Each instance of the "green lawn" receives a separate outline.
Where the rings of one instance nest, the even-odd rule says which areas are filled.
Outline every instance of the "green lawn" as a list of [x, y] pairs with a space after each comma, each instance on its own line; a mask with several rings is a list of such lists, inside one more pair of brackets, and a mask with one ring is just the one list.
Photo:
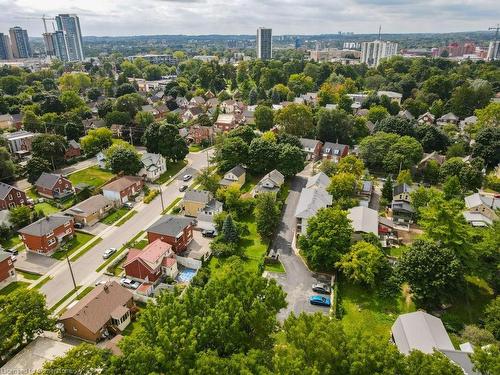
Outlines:
[[137, 212], [136, 210], [132, 210], [127, 216], [122, 218], [115, 223], [115, 226], [119, 226], [123, 225], [123, 224], [134, 216]]
[[84, 183], [93, 187], [99, 187], [103, 185], [112, 178], [114, 177], [114, 174], [108, 171], [102, 170], [96, 166], [93, 166], [76, 172], [69, 175], [69, 179], [74, 186], [78, 184]]
[[181, 160], [183, 161], [175, 162], [168, 162], [167, 165], [167, 170], [154, 182], [158, 184], [162, 184], [168, 181], [171, 177], [175, 175], [188, 164], [186, 160]]
[[120, 219], [126, 214], [130, 211], [124, 207], [112, 210], [111, 210], [109, 214], [104, 218], [100, 220], [103, 223], [107, 225], [111, 225], [113, 224]]
[[368, 288], [360, 286], [353, 285], [344, 279], [340, 280], [340, 298], [343, 311], [342, 323], [347, 331], [355, 331], [361, 329], [374, 335], [378, 335], [386, 339], [389, 337], [391, 327], [398, 315], [410, 312], [415, 311], [415, 307], [409, 298], [407, 300], [402, 293], [399, 298], [389, 299], [384, 299], [378, 296], [376, 292]]
[[162, 213], [162, 214], [166, 214], [176, 206], [182, 199], [181, 197], [177, 197], [174, 201], [169, 204]]
[[42, 288], [45, 284], [49, 282], [52, 278], [51, 276], [46, 276], [42, 281], [35, 286], [34, 289], [38, 289], [37, 290]]
[[100, 242], [102, 241], [102, 238], [98, 237], [95, 241], [90, 244], [86, 246], [80, 251], [69, 259], [74, 262], [75, 261], [82, 256], [91, 249], [95, 246]]
[[204, 149], [201, 145], [195, 144], [193, 144], [189, 146], [189, 152], [198, 152]]
[[40, 275], [36, 274], [19, 270], [16, 269], [16, 273], [23, 276], [25, 279], [32, 280], [37, 280], [42, 276]]
[[80, 286], [77, 286], [77, 288], [70, 291], [64, 296], [55, 304], [49, 309], [49, 312], [53, 313], [54, 311], [66, 301], [75, 293], [79, 290]]
[[[67, 252], [68, 256], [72, 255], [75, 251], [93, 238], [95, 237], [86, 233], [79, 232], [75, 232], [75, 236], [67, 242]], [[54, 258], [60, 260], [66, 257], [66, 251], [57, 251], [51, 256]]]
[[94, 289], [94, 286], [88, 286], [77, 295], [76, 299], [79, 300], [80, 300]]
[[10, 249], [20, 244], [22, 241], [19, 235], [15, 234], [13, 236], [7, 239], [4, 239], [0, 240], [0, 245], [5, 249]]
[[30, 284], [26, 282], [16, 281], [11, 283], [5, 287], [1, 289], [0, 290], [0, 296], [5, 296], [15, 291], [20, 289], [25, 288]]
[[401, 257], [404, 252], [408, 250], [408, 247], [404, 246], [399, 246], [401, 247], [392, 247], [388, 249], [388, 255], [395, 257]]
[[281, 262], [280, 263], [274, 264], [266, 264], [264, 269], [267, 271], [271, 272], [280, 273], [285, 273], [285, 270]]
[[255, 187], [262, 177], [263, 176], [255, 176], [248, 174], [246, 175], [245, 184], [241, 187], [240, 191], [243, 193], [246, 193], [251, 191]]
[[143, 249], [149, 244], [148, 239], [143, 239], [143, 240], [135, 242], [133, 246], [134, 248], [142, 250]]
[[474, 276], [466, 276], [466, 288], [464, 293], [460, 293], [460, 296], [453, 302], [451, 307], [445, 311], [441, 317], [447, 329], [457, 332], [461, 330], [464, 325], [473, 324], [478, 324], [483, 314], [485, 306], [495, 297], [492, 289], [484, 280]]
[[34, 206], [36, 210], [41, 210], [44, 214], [44, 215], [48, 216], [52, 214], [56, 213], [60, 211], [60, 209], [52, 205], [47, 202], [42, 202], [44, 203], [38, 203]]

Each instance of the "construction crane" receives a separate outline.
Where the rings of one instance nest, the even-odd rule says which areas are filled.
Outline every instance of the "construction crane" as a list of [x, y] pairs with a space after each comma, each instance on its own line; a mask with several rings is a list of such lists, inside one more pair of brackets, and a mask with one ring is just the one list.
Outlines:
[[493, 46], [493, 50], [491, 55], [490, 60], [493, 61], [495, 60], [495, 54], [496, 46], [498, 38], [500, 27], [499, 23], [498, 25], [497, 23], [496, 27], [489, 27], [488, 30], [490, 31], [495, 30], [495, 37]]

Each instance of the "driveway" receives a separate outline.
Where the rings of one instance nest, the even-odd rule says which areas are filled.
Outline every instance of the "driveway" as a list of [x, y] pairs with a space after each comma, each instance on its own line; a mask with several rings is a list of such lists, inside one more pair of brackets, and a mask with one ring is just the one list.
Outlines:
[[206, 237], [202, 237], [201, 230], [195, 229], [193, 232], [193, 239], [189, 245], [187, 250], [180, 255], [184, 257], [188, 257], [199, 260], [202, 260], [206, 254], [210, 252], [210, 245], [211, 239]]
[[313, 313], [318, 311], [323, 313], [328, 314], [329, 310], [328, 308], [311, 305], [308, 300], [310, 296], [315, 295], [311, 288], [313, 283], [327, 281], [323, 277], [312, 272], [307, 268], [301, 258], [297, 256], [291, 246], [294, 235], [295, 219], [294, 215], [301, 191], [306, 184], [311, 169], [306, 166], [306, 169], [298, 175], [293, 178], [290, 191], [285, 204], [282, 221], [279, 227], [279, 231], [273, 243], [273, 249], [280, 249], [280, 259], [287, 273], [285, 274], [266, 272], [266, 277], [275, 279], [282, 287], [287, 294], [286, 298], [288, 306], [280, 311], [277, 318], [282, 322], [292, 312], [297, 315], [303, 312]]
[[58, 263], [58, 260], [50, 257], [26, 251], [21, 252], [17, 255], [17, 259], [15, 263], [15, 268], [25, 271], [32, 272], [43, 275], [53, 266]]

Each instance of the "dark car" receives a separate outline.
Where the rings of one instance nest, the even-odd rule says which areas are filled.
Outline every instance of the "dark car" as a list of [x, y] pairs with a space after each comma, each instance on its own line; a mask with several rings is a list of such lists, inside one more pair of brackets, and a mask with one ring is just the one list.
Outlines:
[[81, 223], [77, 222], [73, 224], [74, 228], [79, 229], [81, 229], [85, 226]]
[[315, 292], [325, 294], [329, 294], [331, 293], [331, 289], [329, 285], [322, 283], [317, 283], [312, 285], [312, 290]]
[[313, 305], [323, 306], [326, 307], [330, 307], [331, 305], [330, 299], [326, 297], [317, 295], [315, 296], [310, 297], [310, 303]]
[[14, 249], [5, 249], [4, 251], [9, 253], [13, 255], [18, 255], [18, 250]]
[[217, 236], [217, 234], [216, 230], [203, 230], [202, 232], [202, 236], [204, 237], [213, 238]]
[[182, 192], [184, 192], [186, 189], [187, 191], [188, 185], [183, 185], [179, 187], [179, 191]]

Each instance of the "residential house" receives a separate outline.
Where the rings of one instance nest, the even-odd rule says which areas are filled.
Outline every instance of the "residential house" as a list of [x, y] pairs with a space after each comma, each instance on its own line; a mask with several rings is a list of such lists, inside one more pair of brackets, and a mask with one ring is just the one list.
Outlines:
[[227, 100], [226, 100], [221, 103], [221, 112], [226, 114], [233, 113], [241, 113], [244, 111], [245, 107], [244, 103], [231, 99]]
[[186, 250], [188, 245], [193, 240], [193, 226], [192, 219], [180, 216], [172, 215], [164, 215], [147, 229], [148, 242], [151, 243], [158, 239], [171, 245], [174, 252], [177, 254], [181, 253]]
[[316, 215], [317, 212], [322, 208], [330, 207], [332, 204], [332, 196], [322, 187], [302, 188], [295, 212], [296, 224], [296, 234], [298, 235], [307, 233], [307, 223], [310, 218]]
[[13, 128], [14, 126], [14, 121], [11, 115], [9, 114], [0, 114], [0, 129], [4, 130]]
[[470, 117], [466, 117], [464, 120], [460, 121], [460, 128], [462, 131], [465, 130], [466, 127], [476, 124], [476, 123], [478, 119], [476, 116], [468, 116]]
[[247, 109], [243, 111], [242, 116], [242, 121], [245, 123], [243, 124], [251, 125], [255, 124], [255, 111], [252, 111]]
[[216, 98], [211, 98], [206, 101], [206, 106], [209, 108], [216, 108], [219, 104], [219, 100]]
[[59, 321], [64, 328], [64, 334], [76, 337], [89, 342], [97, 342], [107, 338], [112, 334], [122, 332], [128, 325], [131, 321], [131, 316], [134, 305], [132, 292], [125, 288], [115, 281], [111, 281], [104, 284], [96, 286], [93, 290], [71, 307], [60, 317]]
[[407, 110], [402, 110], [398, 113], [398, 117], [400, 117], [410, 121], [414, 120], [416, 118]]
[[302, 144], [302, 149], [307, 155], [306, 160], [310, 160], [315, 161], [321, 159], [322, 142], [318, 140], [309, 139], [305, 138], [300, 138], [301, 146]]
[[234, 113], [230, 113], [228, 114], [220, 113], [214, 125], [215, 128], [221, 131], [226, 132], [234, 129], [238, 124], [236, 117]]
[[68, 146], [65, 152], [64, 158], [67, 160], [73, 158], [81, 156], [81, 147], [79, 143], [74, 140], [71, 140], [68, 142]]
[[158, 112], [158, 118], [164, 118], [169, 111], [168, 107], [166, 104], [162, 103], [157, 106], [156, 109]]
[[11, 133], [4, 133], [2, 136], [6, 139], [8, 147], [11, 153], [16, 156], [20, 158], [24, 157], [32, 152], [32, 141], [36, 134], [26, 131], [22, 130]]
[[141, 107], [141, 111], [144, 112], [152, 114], [155, 119], [158, 119], [159, 117], [159, 111], [151, 105], [144, 105]]
[[368, 207], [370, 203], [374, 188], [373, 186], [373, 182], [369, 180], [363, 180], [360, 188], [358, 192], [358, 195], [363, 199], [360, 201], [360, 205], [364, 205], [364, 206]]
[[349, 146], [347, 145], [337, 143], [325, 142], [321, 150], [322, 158], [331, 160], [337, 163], [340, 159], [348, 155], [349, 151]]
[[474, 226], [481, 226], [492, 225], [493, 221], [500, 220], [497, 212], [500, 208], [500, 198], [498, 198], [493, 195], [488, 195], [477, 193], [465, 197], [466, 211], [463, 213], [465, 218], [468, 223]]
[[0, 182], [0, 210], [4, 210], [16, 207], [27, 203], [27, 198], [25, 192], [15, 187], [5, 183]]
[[240, 188], [244, 185], [246, 176], [246, 172], [244, 168], [240, 165], [237, 165], [227, 172], [225, 173], [223, 179], [218, 183], [223, 186], [228, 186], [234, 184], [238, 185], [239, 189]]
[[417, 350], [427, 354], [432, 354], [437, 351], [445, 355], [448, 359], [462, 368], [465, 375], [480, 375], [480, 373], [473, 370], [473, 364], [469, 356], [472, 353], [470, 344], [460, 344], [461, 350], [456, 350], [441, 320], [423, 311], [414, 312], [400, 315], [396, 320], [391, 329], [393, 341], [402, 355], [408, 355], [411, 351]]
[[457, 125], [459, 122], [459, 117], [454, 114], [451, 112], [450, 112], [446, 114], [437, 119], [437, 124], [439, 125], [450, 124]]
[[204, 113], [203, 109], [199, 107], [191, 107], [187, 109], [182, 113], [181, 118], [183, 122], [187, 122], [192, 120], [196, 120], [200, 115]]
[[214, 216], [222, 212], [223, 210], [223, 204], [215, 199], [212, 199], [206, 203], [204, 207], [203, 206], [196, 216], [197, 220], [197, 227], [202, 230], [207, 229], [215, 229]]
[[205, 99], [203, 97], [199, 96], [195, 96], [190, 100], [189, 104], [192, 106], [196, 106], [197, 107], [201, 106], [205, 104]]
[[436, 162], [437, 162], [438, 165], [442, 165], [445, 162], [446, 158], [444, 155], [440, 155], [437, 151], [433, 151], [432, 153], [424, 153], [422, 158], [420, 162], [417, 165], [417, 169], [421, 171], [425, 169], [430, 161], [432, 160]]
[[190, 189], [185, 192], [182, 202], [181, 206], [183, 211], [186, 216], [196, 217], [199, 213], [203, 211], [204, 209], [214, 198], [213, 194], [211, 192], [204, 190], [192, 190]]
[[198, 125], [193, 125], [189, 127], [188, 131], [187, 140], [195, 144], [200, 144], [206, 142], [212, 143], [214, 136], [214, 127], [209, 127]]
[[125, 126], [121, 124], [112, 124], [110, 127], [110, 129], [112, 133], [114, 138], [122, 138], [123, 136]]
[[353, 230], [354, 230], [353, 237], [356, 240], [361, 240], [363, 234], [372, 233], [378, 237], [379, 231], [379, 216], [377, 211], [373, 209], [363, 206], [358, 206], [349, 209], [347, 216], [350, 221], [351, 219]]
[[105, 120], [97, 118], [98, 117], [91, 117], [93, 118], [81, 120], [84, 126], [85, 131], [87, 131], [93, 129], [101, 128], [106, 126]]
[[99, 167], [99, 168], [103, 169], [107, 169], [107, 165], [106, 164], [107, 158], [104, 152], [100, 151], [96, 156], [97, 163]]
[[153, 181], [159, 178], [167, 169], [166, 164], [166, 160], [161, 154], [149, 153], [145, 153], [141, 155], [141, 161], [144, 167], [139, 171], [138, 175], [145, 178], [149, 181]]
[[189, 101], [184, 97], [177, 97], [175, 100], [176, 103], [179, 108], [187, 108], [189, 104]]
[[371, 121], [367, 120], [365, 124], [369, 132], [369, 134], [373, 134], [375, 131], [375, 124]]
[[330, 178], [323, 172], [318, 172], [318, 173], [313, 176], [312, 176], [307, 179], [306, 188], [323, 188], [325, 191], [330, 184]]
[[401, 222], [408, 223], [413, 220], [413, 216], [415, 212], [411, 204], [411, 198], [410, 193], [412, 190], [410, 186], [405, 183], [398, 185], [394, 186], [393, 191], [393, 198], [391, 206], [393, 217], [393, 222]]
[[14, 267], [14, 263], [12, 260], [12, 255], [9, 253], [4, 251], [0, 251], [0, 290], [2, 289], [11, 283], [17, 280], [16, 272]]
[[23, 228], [18, 231], [27, 249], [30, 251], [45, 255], [49, 255], [58, 249], [62, 242], [73, 237], [74, 235], [74, 220], [72, 217], [60, 214], [54, 214], [50, 216], [44, 217], [33, 223]]
[[435, 116], [429, 112], [427, 112], [419, 116], [417, 120], [419, 124], [434, 124], [435, 120]]
[[56, 174], [43, 172], [41, 176], [37, 180], [34, 185], [39, 195], [43, 197], [54, 199], [63, 198], [68, 196], [74, 194], [74, 190], [71, 181], [67, 178], [60, 174]]
[[262, 193], [278, 193], [285, 180], [284, 175], [280, 172], [278, 170], [274, 169], [263, 177], [256, 186], [253, 191], [253, 195], [254, 197]]
[[80, 223], [84, 225], [91, 226], [93, 225], [105, 217], [114, 207], [114, 202], [100, 194], [98, 194], [87, 199], [77, 204], [65, 211], [66, 214], [72, 216], [75, 222]]
[[102, 194], [107, 198], [120, 204], [127, 202], [131, 197], [137, 194], [142, 190], [144, 183], [143, 178], [135, 176], [123, 176], [109, 183], [102, 188]]
[[123, 266], [126, 276], [141, 282], [146, 282], [154, 284], [161, 282], [162, 278], [167, 277], [174, 278], [178, 272], [176, 259], [171, 245], [158, 239], [148, 245], [142, 250], [130, 248]]
[[402, 96], [404, 96], [400, 93], [399, 93], [391, 91], [378, 91], [377, 93], [378, 97], [386, 96], [393, 102], [399, 103], [397, 104], [400, 105], [401, 105]]
[[22, 112], [17, 114], [11, 114], [12, 124], [17, 131], [18, 131], [22, 128], [23, 124], [22, 122], [23, 116]]

